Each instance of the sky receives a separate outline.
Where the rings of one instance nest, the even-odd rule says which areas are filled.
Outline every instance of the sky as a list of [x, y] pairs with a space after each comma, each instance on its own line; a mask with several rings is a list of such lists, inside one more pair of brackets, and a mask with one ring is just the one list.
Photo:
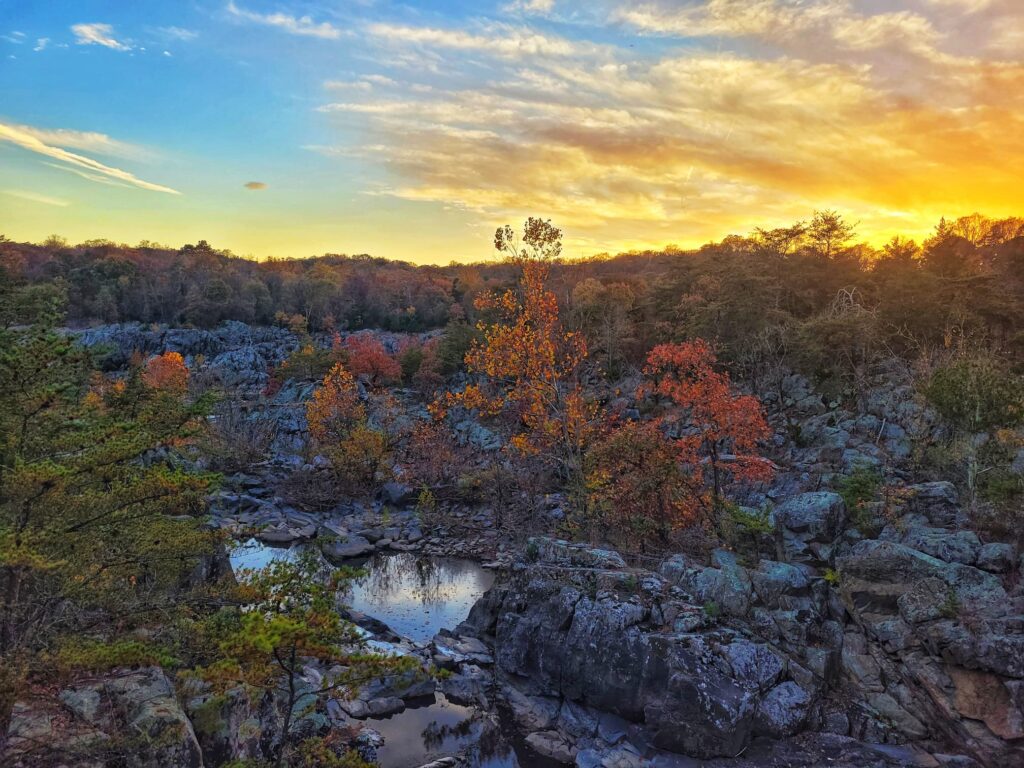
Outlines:
[[96, 238], [177, 246], [202, 239], [242, 255], [294, 257], [326, 253], [365, 253], [423, 263], [476, 260], [490, 255], [493, 228], [539, 214], [564, 229], [568, 256], [672, 245], [683, 247], [809, 218], [815, 209], [835, 209], [857, 223], [861, 237], [878, 245], [896, 233], [923, 239], [941, 216], [1024, 214], [1024, 0], [498, 0], [402, 3], [385, 0], [73, 0], [0, 0], [0, 232], [12, 239], [38, 241], [53, 233], [75, 242]]

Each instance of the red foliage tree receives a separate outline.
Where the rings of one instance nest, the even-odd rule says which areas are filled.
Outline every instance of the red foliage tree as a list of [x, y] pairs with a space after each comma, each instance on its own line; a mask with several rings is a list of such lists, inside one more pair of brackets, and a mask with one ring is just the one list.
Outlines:
[[366, 376], [372, 386], [384, 386], [397, 383], [401, 380], [402, 372], [400, 364], [385, 349], [379, 340], [369, 334], [359, 334], [347, 337], [344, 347], [347, 358], [347, 369], [355, 376]]
[[682, 422], [683, 435], [674, 441], [679, 460], [690, 474], [691, 488], [702, 489], [692, 500], [705, 510], [720, 507], [726, 485], [767, 480], [772, 474], [772, 464], [758, 453], [758, 444], [771, 435], [758, 398], [740, 394], [733, 387], [727, 374], [715, 370], [716, 357], [708, 345], [700, 339], [691, 342], [659, 345], [650, 352], [645, 370], [651, 381], [642, 387], [642, 392], [666, 397], [680, 409], [677, 419]]

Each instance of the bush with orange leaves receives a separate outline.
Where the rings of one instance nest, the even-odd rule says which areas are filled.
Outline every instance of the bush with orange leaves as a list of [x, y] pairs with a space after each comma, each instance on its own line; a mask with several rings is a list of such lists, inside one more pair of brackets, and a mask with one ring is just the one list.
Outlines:
[[676, 406], [676, 412], [661, 419], [681, 422], [682, 436], [673, 441], [678, 460], [688, 473], [688, 484], [693, 491], [687, 502], [691, 516], [716, 512], [721, 508], [726, 488], [741, 484], [770, 480], [774, 465], [759, 454], [759, 444], [772, 435], [757, 397], [737, 393], [726, 373], [715, 371], [716, 357], [706, 342], [699, 339], [691, 342], [658, 345], [648, 355], [645, 373], [651, 380], [641, 388], [641, 393], [665, 397]]
[[168, 351], [151, 358], [146, 362], [143, 374], [143, 381], [150, 388], [177, 394], [182, 394], [187, 390], [188, 384], [189, 370], [181, 354], [177, 352]]
[[358, 424], [366, 420], [366, 410], [360, 400], [358, 390], [352, 374], [340, 363], [336, 363], [325, 376], [321, 387], [314, 392], [310, 400], [306, 404], [306, 417], [310, 434], [314, 440], [321, 444], [326, 445], [344, 438]]
[[336, 501], [336, 492], [359, 495], [368, 493], [391, 477], [390, 461], [391, 451], [387, 434], [368, 425], [366, 408], [360, 400], [356, 383], [351, 373], [340, 363], [336, 363], [324, 378], [322, 386], [316, 390], [306, 405], [306, 414], [309, 431], [317, 450], [330, 462], [333, 487], [317, 491], [318, 501]]
[[582, 335], [562, 328], [556, 296], [547, 286], [551, 260], [561, 252], [561, 232], [549, 223], [532, 217], [526, 222], [522, 239], [518, 240], [509, 226], [497, 229], [494, 246], [522, 269], [518, 289], [480, 295], [474, 303], [479, 311], [498, 315], [498, 322], [478, 324], [484, 342], [474, 342], [464, 359], [469, 373], [478, 375], [481, 381], [467, 386], [463, 392], [449, 394], [445, 403], [478, 410], [484, 417], [504, 416], [511, 432], [510, 445], [523, 455], [540, 457], [555, 468], [576, 492], [582, 487], [584, 453], [595, 431], [599, 408], [584, 395], [579, 380], [580, 367], [587, 356], [587, 345]]

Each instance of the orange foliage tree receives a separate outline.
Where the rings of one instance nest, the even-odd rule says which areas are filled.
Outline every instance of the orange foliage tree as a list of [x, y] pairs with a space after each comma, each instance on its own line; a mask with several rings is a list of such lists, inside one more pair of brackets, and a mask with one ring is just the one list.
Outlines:
[[189, 371], [181, 354], [177, 352], [168, 351], [148, 359], [143, 374], [143, 379], [146, 385], [153, 389], [179, 394], [183, 393], [187, 390]]
[[366, 411], [359, 398], [358, 391], [352, 374], [341, 364], [337, 362], [324, 378], [321, 387], [314, 392], [310, 400], [306, 404], [306, 416], [310, 434], [316, 441], [325, 444], [345, 438], [355, 426], [366, 419]]
[[391, 451], [387, 435], [383, 431], [369, 427], [366, 408], [360, 400], [356, 383], [352, 375], [341, 363], [336, 363], [324, 378], [322, 386], [316, 390], [306, 405], [306, 414], [309, 431], [317, 447], [330, 463], [336, 484], [340, 490], [355, 494], [369, 493], [376, 484], [391, 479], [390, 465]]
[[689, 485], [695, 491], [689, 498], [690, 511], [694, 516], [701, 510], [715, 510], [721, 506], [725, 485], [768, 480], [772, 474], [772, 464], [758, 453], [758, 444], [771, 435], [758, 398], [740, 394], [733, 387], [727, 374], [715, 370], [716, 357], [708, 345], [700, 339], [691, 342], [659, 345], [650, 352], [645, 370], [651, 381], [643, 386], [642, 392], [664, 396], [681, 409], [682, 436], [674, 441], [678, 458], [689, 474]]
[[509, 416], [514, 426], [510, 444], [524, 455], [537, 455], [552, 462], [569, 482], [582, 481], [584, 452], [593, 433], [598, 408], [584, 396], [577, 377], [588, 350], [582, 335], [562, 328], [556, 296], [547, 286], [551, 260], [561, 253], [561, 231], [546, 221], [530, 217], [526, 223], [521, 241], [508, 226], [496, 230], [495, 247], [522, 270], [518, 287], [499, 293], [484, 293], [474, 303], [479, 311], [498, 315], [497, 322], [477, 324], [484, 341], [474, 343], [464, 358], [469, 373], [481, 375], [481, 380], [447, 397], [447, 403], [477, 410], [486, 417]]

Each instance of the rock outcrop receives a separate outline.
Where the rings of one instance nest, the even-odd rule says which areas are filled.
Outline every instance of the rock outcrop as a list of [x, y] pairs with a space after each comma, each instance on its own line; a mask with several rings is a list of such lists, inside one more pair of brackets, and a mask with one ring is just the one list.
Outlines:
[[[852, 756], [858, 743], [885, 744], [865, 764], [948, 765], [1007, 767], [1024, 764], [1024, 667], [1024, 618], [997, 573], [1011, 557], [1001, 548], [987, 571], [977, 567], [979, 547], [961, 531], [937, 527], [939, 522], [957, 519], [946, 490], [931, 486], [904, 517], [899, 537], [887, 530], [880, 539], [865, 539], [846, 527], [842, 499], [831, 493], [807, 493], [775, 512], [784, 532], [786, 562], [761, 559], [753, 568], [728, 551], [715, 550], [707, 563], [680, 554], [668, 558], [657, 573], [627, 567], [614, 553], [553, 540], [531, 540], [530, 557], [481, 599], [459, 631], [483, 638], [493, 647], [496, 672], [516, 718], [538, 750], [552, 757], [595, 765], [626, 748], [639, 759], [668, 761], [671, 753], [706, 759], [734, 757], [766, 739], [785, 744], [798, 734], [826, 734]], [[598, 726], [608, 716], [622, 724], [614, 738]], [[944, 560], [893, 538], [925, 544]], [[942, 755], [960, 752], [970, 755], [953, 759]]]

